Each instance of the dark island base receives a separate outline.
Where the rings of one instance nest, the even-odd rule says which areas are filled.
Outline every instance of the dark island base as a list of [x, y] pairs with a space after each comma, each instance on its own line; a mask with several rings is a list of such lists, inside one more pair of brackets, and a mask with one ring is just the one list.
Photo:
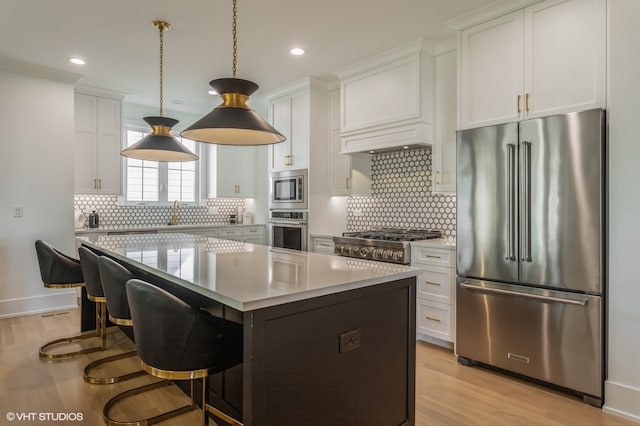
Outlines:
[[[244, 363], [210, 377], [209, 403], [247, 425], [303, 425], [307, 426], [354, 425], [380, 426], [413, 425], [415, 420], [415, 277], [243, 313], [129, 264], [125, 264], [136, 276], [170, 292], [194, 306], [205, 309], [214, 315], [244, 324]], [[189, 382], [175, 382], [188, 394]], [[132, 337], [131, 328], [122, 327], [126, 334]]]

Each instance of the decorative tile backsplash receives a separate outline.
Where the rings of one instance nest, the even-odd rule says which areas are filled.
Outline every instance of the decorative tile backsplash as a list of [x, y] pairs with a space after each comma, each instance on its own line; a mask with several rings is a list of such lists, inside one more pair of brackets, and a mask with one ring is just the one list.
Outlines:
[[431, 148], [416, 150], [373, 154], [372, 159], [372, 197], [350, 197], [347, 201], [347, 227], [349, 231], [356, 231], [382, 227], [422, 229], [436, 229], [441, 231], [444, 237], [454, 240], [456, 223], [456, 195], [432, 194], [432, 153]]
[[[149, 205], [124, 205], [118, 204], [118, 197], [110, 195], [74, 195], [74, 209], [82, 211], [87, 217], [93, 209], [98, 213], [100, 228], [107, 229], [133, 228], [166, 225], [171, 221], [173, 205], [161, 205], [157, 206]], [[206, 205], [191, 205], [181, 204], [177, 213], [180, 218], [179, 224], [220, 225], [229, 223], [229, 215], [238, 213], [238, 208], [245, 205], [244, 199], [236, 198], [210, 198], [206, 200]], [[209, 214], [209, 208], [217, 209], [217, 214]]]

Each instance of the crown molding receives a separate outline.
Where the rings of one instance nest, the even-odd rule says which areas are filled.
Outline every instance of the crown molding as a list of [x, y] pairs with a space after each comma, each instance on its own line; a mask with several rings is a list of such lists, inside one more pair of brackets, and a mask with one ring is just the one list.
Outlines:
[[538, 3], [542, 0], [499, 0], [497, 1], [475, 10], [448, 21], [447, 20], [447, 25], [454, 30], [463, 30], [514, 11], [522, 9], [532, 4]]

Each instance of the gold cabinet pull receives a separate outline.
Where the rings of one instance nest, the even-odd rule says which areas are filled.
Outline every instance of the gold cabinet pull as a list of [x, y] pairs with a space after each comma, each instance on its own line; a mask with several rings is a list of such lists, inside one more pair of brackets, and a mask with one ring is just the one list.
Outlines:
[[521, 112], [521, 95], [517, 95], [517, 113], [520, 114]]
[[441, 259], [441, 256], [431, 255], [426, 255], [426, 257], [436, 259]]
[[526, 93], [525, 96], [525, 109], [528, 114], [529, 111], [529, 93]]
[[95, 178], [93, 179], [94, 183], [94, 189], [97, 189], [97, 179]]
[[346, 189], [349, 190], [350, 188], [350, 180], [347, 176], [345, 184], [346, 185]]
[[442, 321], [438, 318], [431, 317], [429, 316], [425, 316], [425, 319], [430, 320], [428, 321], [440, 322]]
[[427, 281], [425, 281], [425, 284], [428, 284], [437, 286], [441, 286], [441, 284], [439, 283]]

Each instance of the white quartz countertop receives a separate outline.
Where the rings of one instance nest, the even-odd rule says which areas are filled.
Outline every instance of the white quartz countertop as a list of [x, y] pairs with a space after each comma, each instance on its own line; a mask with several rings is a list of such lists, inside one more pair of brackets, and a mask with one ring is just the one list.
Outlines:
[[131, 227], [88, 228], [76, 229], [75, 231], [75, 235], [81, 235], [105, 233], [126, 232], [161, 232], [165, 231], [172, 232], [180, 232], [190, 230], [198, 230], [218, 228], [241, 227], [264, 226], [264, 224], [223, 224], [189, 224], [167, 225], [155, 225]]
[[410, 243], [411, 246], [420, 247], [427, 247], [444, 248], [452, 250], [456, 250], [456, 244], [455, 240], [443, 239], [439, 238], [437, 239], [433, 239], [417, 241], [414, 241]]
[[154, 234], [106, 235], [93, 234], [76, 237], [79, 242], [98, 249], [118, 259], [243, 312], [379, 284], [404, 278], [417, 276], [419, 269], [402, 265], [284, 249], [248, 243], [180, 233], [160, 233]]

